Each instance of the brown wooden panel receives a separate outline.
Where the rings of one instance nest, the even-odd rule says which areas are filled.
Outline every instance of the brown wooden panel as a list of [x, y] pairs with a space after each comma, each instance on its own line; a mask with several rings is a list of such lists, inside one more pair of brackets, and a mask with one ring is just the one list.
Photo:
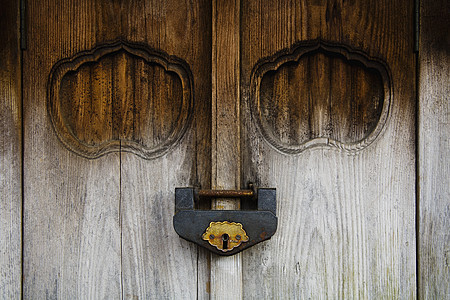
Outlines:
[[[243, 160], [243, 182], [254, 181], [257, 186], [277, 187], [278, 231], [271, 240], [246, 251], [243, 255], [244, 297], [305, 299], [330, 298], [414, 298], [416, 293], [415, 218], [415, 169], [414, 118], [415, 72], [413, 45], [412, 2], [401, 1], [248, 1], [241, 4], [241, 69]], [[261, 99], [255, 99], [252, 92], [251, 77], [262, 60], [298, 45], [308, 45], [317, 40], [359, 53], [368, 60], [381, 62], [390, 71], [392, 95], [389, 113], [383, 128], [369, 146], [345, 150], [326, 143], [300, 152], [276, 148], [258, 129], [255, 105]], [[271, 105], [278, 111], [277, 118], [266, 119], [272, 124], [273, 134], [282, 142], [295, 144], [311, 135], [341, 138], [348, 143], [367, 136], [379, 116], [380, 94], [387, 100], [384, 85], [380, 92], [380, 83], [366, 65], [347, 63], [343, 58], [317, 53], [305, 61], [286, 65], [284, 72], [299, 72], [291, 77], [275, 73], [274, 79], [280, 79], [275, 88], [261, 85], [260, 91], [271, 91], [272, 99], [280, 99], [281, 103], [265, 102], [268, 110]], [[296, 88], [300, 85], [308, 89], [310, 103], [295, 101], [301, 91]], [[315, 73], [314, 80], [306, 75]], [[286, 124], [287, 118], [296, 122]]]
[[22, 139], [21, 102], [21, 66], [19, 42], [19, 1], [2, 1], [0, 12], [0, 105], [0, 254], [0, 299], [19, 299], [21, 294], [21, 248], [22, 232], [21, 227], [22, 221], [21, 172], [22, 168], [21, 143]]
[[271, 57], [263, 59], [252, 72], [252, 104], [261, 133], [277, 148], [288, 153], [298, 153], [309, 147], [321, 145], [331, 145], [349, 150], [366, 147], [377, 137], [383, 128], [388, 115], [391, 97], [391, 79], [385, 65], [350, 49], [318, 41], [311, 41], [282, 51]]
[[[129, 298], [200, 298], [206, 296], [207, 266], [197, 260], [205, 254], [194, 246], [180, 239], [172, 229], [175, 187], [200, 184], [208, 188], [211, 179], [210, 164], [211, 107], [210, 4], [199, 1], [187, 3], [176, 1], [28, 1], [28, 50], [24, 53], [25, 135], [25, 209], [24, 298], [85, 298], [106, 299]], [[103, 155], [88, 155], [80, 149], [100, 148], [109, 143], [117, 146]], [[179, 60], [184, 61], [183, 68], [192, 72], [191, 88], [179, 69], [172, 68]], [[68, 136], [78, 143], [78, 148], [60, 141], [57, 131], [65, 128]], [[114, 44], [119, 47], [90, 61], [87, 56]], [[52, 106], [61, 107], [59, 127], [52, 125]], [[47, 89], [54, 87], [56, 82], [61, 88], [52, 100], [47, 98]], [[64, 62], [77, 63], [80, 57], [79, 66], [58, 69]], [[54, 83], [55, 74], [61, 76]], [[204, 288], [196, 289], [202, 283]]]
[[419, 65], [420, 74], [419, 79], [419, 116], [418, 133], [419, 143], [418, 147], [419, 171], [418, 177], [419, 191], [419, 205], [418, 219], [419, 231], [418, 235], [419, 295], [421, 299], [447, 299], [450, 294], [450, 158], [450, 84], [450, 41], [449, 37], [450, 3], [446, 1], [433, 1], [427, 0], [421, 2]]
[[105, 44], [90, 51], [59, 62], [54, 66], [49, 84], [49, 111], [54, 126], [61, 141], [70, 149], [81, 155], [91, 158], [95, 158], [109, 152], [122, 150], [135, 153], [145, 158], [150, 158], [163, 154], [179, 140], [187, 129], [188, 121], [192, 116], [193, 99], [191, 71], [184, 61], [142, 45], [117, 42], [112, 44]]

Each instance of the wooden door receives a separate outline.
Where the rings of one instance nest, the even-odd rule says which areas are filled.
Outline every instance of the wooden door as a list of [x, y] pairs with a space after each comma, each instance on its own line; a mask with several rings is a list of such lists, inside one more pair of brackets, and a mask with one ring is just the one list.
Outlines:
[[413, 38], [412, 1], [258, 1], [249, 1], [241, 4], [241, 63], [242, 123], [243, 181], [253, 180], [256, 185], [277, 187], [279, 230], [270, 241], [243, 253], [244, 297], [281, 298], [317, 299], [324, 298], [369, 298], [408, 299], [416, 296], [415, 195], [415, 69]]
[[[417, 287], [417, 269], [428, 264], [418, 261], [416, 250], [416, 126], [415, 122], [416, 72], [414, 49], [413, 3], [404, 1], [174, 1], [45, 1], [27, 1], [22, 18], [27, 33], [22, 35], [22, 52], [19, 56], [19, 4], [4, 6], [11, 12], [2, 24], [18, 30], [5, 33], [7, 62], [0, 76], [7, 79], [2, 98], [13, 99], [2, 108], [2, 194], [11, 194], [1, 205], [2, 228], [2, 236], [21, 237], [1, 240], [7, 246], [0, 265], [12, 275], [1, 275], [0, 296], [33, 299], [174, 299], [219, 298], [230, 299], [416, 298], [417, 288], [429, 289], [431, 295], [446, 294], [422, 278]], [[278, 230], [273, 238], [230, 258], [218, 257], [178, 237], [172, 227], [175, 187], [188, 186], [223, 189], [245, 188], [248, 182], [277, 189]], [[241, 204], [225, 199], [212, 202], [214, 209], [237, 209]], [[426, 229], [433, 221], [421, 220]]]
[[23, 57], [24, 71], [24, 199], [24, 298], [105, 299], [196, 298], [198, 283], [202, 278], [206, 263], [196, 246], [178, 238], [172, 227], [175, 186], [210, 185], [210, 125], [211, 95], [210, 6], [207, 1], [182, 2], [173, 1], [27, 1], [28, 45]]

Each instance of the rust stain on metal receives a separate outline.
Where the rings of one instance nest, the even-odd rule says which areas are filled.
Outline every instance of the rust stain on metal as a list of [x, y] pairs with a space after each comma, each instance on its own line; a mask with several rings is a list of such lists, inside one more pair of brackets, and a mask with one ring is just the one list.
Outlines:
[[223, 198], [240, 198], [244, 197], [249, 198], [254, 197], [254, 191], [252, 190], [199, 190], [198, 192], [198, 196], [201, 197]]
[[265, 240], [267, 234], [264, 230], [260, 235], [261, 240]]

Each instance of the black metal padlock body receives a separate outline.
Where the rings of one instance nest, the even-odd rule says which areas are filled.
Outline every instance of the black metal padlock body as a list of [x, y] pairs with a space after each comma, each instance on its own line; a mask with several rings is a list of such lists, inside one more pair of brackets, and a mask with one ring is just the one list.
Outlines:
[[[271, 238], [277, 230], [276, 204], [276, 190], [268, 188], [260, 188], [256, 189], [257, 210], [200, 210], [194, 209], [195, 195], [195, 188], [176, 188], [175, 193], [175, 214], [173, 218], [173, 223], [175, 231], [183, 238], [207, 249], [217, 254], [227, 256], [232, 255], [263, 241]], [[209, 230], [217, 229], [218, 225], [224, 230], [223, 237], [218, 237], [211, 234]], [[218, 238], [222, 238], [224, 241], [223, 247], [214, 245]], [[234, 233], [232, 234], [227, 232], [228, 228]], [[228, 244], [237, 246], [227, 248]]]

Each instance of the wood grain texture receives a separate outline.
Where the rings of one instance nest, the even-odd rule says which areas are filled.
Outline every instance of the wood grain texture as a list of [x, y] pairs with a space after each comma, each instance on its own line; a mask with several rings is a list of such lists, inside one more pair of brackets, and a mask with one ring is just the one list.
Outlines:
[[191, 149], [184, 144], [161, 159], [146, 161], [128, 153], [122, 153], [122, 199], [121, 203], [122, 219], [122, 235], [123, 274], [122, 278], [124, 287], [123, 295], [124, 299], [197, 299], [197, 294], [205, 291], [197, 291], [198, 280], [197, 271], [198, 250], [196, 245], [180, 238], [173, 229], [172, 218], [175, 210], [174, 205], [174, 187], [189, 185], [190, 171], [192, 164]]
[[[181, 2], [172, 1], [130, 2], [124, 8], [124, 15], [130, 18], [121, 25], [129, 30], [125, 38], [147, 44], [151, 48], [162, 50], [185, 61], [192, 71], [194, 104], [191, 122], [180, 143], [166, 154], [155, 159], [145, 160], [131, 153], [121, 152], [121, 194], [123, 299], [195, 299], [208, 297], [207, 284], [209, 277], [206, 252], [193, 244], [181, 239], [174, 230], [172, 220], [175, 210], [175, 188], [198, 185], [209, 187], [211, 178], [210, 174], [211, 148], [210, 136], [211, 132], [211, 56], [210, 52], [211, 44], [211, 5], [206, 1]], [[164, 103], [164, 97], [157, 97], [156, 103], [161, 106], [152, 111], [158, 121], [167, 122], [176, 98], [170, 97], [171, 105]]]
[[419, 234], [418, 238], [419, 244], [418, 262], [419, 266], [419, 295], [421, 299], [448, 299], [450, 295], [450, 151], [450, 90], [449, 86], [450, 74], [450, 41], [449, 36], [450, 4], [446, 1], [421, 1], [420, 21], [419, 78], [419, 112], [418, 121], [419, 143], [418, 147], [419, 171], [418, 175], [419, 193]]
[[[257, 186], [275, 187], [277, 191], [278, 230], [272, 239], [243, 252], [244, 298], [274, 299], [279, 298], [299, 299], [350, 298], [392, 298], [407, 299], [416, 297], [415, 216], [415, 164], [414, 121], [415, 71], [413, 51], [412, 3], [397, 1], [254, 1], [242, 3], [241, 11], [241, 59], [241, 81], [243, 112], [243, 180], [254, 180]], [[251, 109], [254, 99], [250, 98], [249, 84], [252, 69], [261, 58], [270, 56], [299, 42], [317, 39], [352, 47], [385, 62], [392, 74], [393, 90], [392, 109], [384, 130], [370, 146], [352, 154], [325, 146], [307, 150], [297, 155], [286, 155], [271, 146], [257, 130]], [[329, 93], [326, 88], [317, 87], [316, 95]], [[339, 125], [332, 130], [343, 130]], [[344, 85], [351, 86], [348, 81]]]
[[46, 98], [47, 81], [52, 67], [57, 61], [93, 47], [98, 41], [94, 32], [89, 29], [96, 15], [90, 2], [27, 1], [28, 47], [24, 54], [24, 164], [24, 299], [74, 299], [78, 298], [117, 299], [121, 298], [121, 290], [120, 199], [120, 155], [116, 153], [94, 160], [87, 160], [66, 149], [57, 138], [47, 113]]
[[391, 96], [391, 80], [388, 69], [383, 62], [372, 59], [363, 53], [337, 44], [329, 44], [320, 40], [295, 44], [289, 49], [284, 49], [273, 56], [262, 59], [252, 71], [251, 96], [254, 100], [252, 109], [262, 134], [273, 146], [286, 153], [298, 153], [308, 148], [323, 145], [335, 146], [350, 151], [367, 147], [381, 133], [389, 113]]
[[105, 44], [94, 49], [80, 53], [71, 58], [61, 60], [53, 67], [48, 89], [49, 112], [54, 127], [62, 143], [75, 152], [88, 158], [96, 158], [106, 153], [122, 150], [131, 152], [148, 159], [160, 156], [175, 146], [187, 129], [188, 122], [192, 115], [193, 102], [192, 77], [189, 67], [184, 61], [160, 51], [150, 48], [144, 44], [133, 44], [123, 41]]
[[[223, 1], [219, 0], [214, 0], [212, 4], [212, 189], [240, 189], [240, 174], [241, 170], [240, 151], [240, 46], [240, 0]], [[211, 256], [211, 299], [241, 299], [243, 295], [242, 270], [242, 254], [227, 257]], [[240, 204], [234, 199], [218, 199], [212, 202], [213, 209], [226, 210], [238, 209]]]
[[[210, 110], [210, 24], [210, 5], [201, 2], [155, 1], [151, 3], [139, 1], [48, 1], [28, 1], [28, 29], [30, 42], [24, 58], [26, 74], [25, 79], [25, 191], [24, 298], [98, 299], [139, 298], [205, 298], [208, 278], [207, 265], [197, 263], [199, 257], [206, 257], [205, 253], [179, 238], [172, 229], [172, 222], [175, 186], [210, 185]], [[90, 161], [69, 150], [58, 140], [47, 114], [45, 90], [52, 66], [60, 60], [117, 40], [147, 45], [184, 59], [194, 73], [195, 93], [198, 99], [194, 112], [200, 117], [190, 124], [188, 131], [175, 151], [153, 160], [146, 160], [132, 153], [114, 152]], [[142, 92], [138, 97], [149, 97], [148, 93], [134, 89], [138, 79], [127, 73], [129, 61], [123, 56], [117, 57], [118, 76], [110, 83], [100, 70], [95, 68], [76, 80], [83, 87], [66, 100], [89, 99], [92, 119], [66, 110], [66, 117], [89, 140], [100, 141], [117, 134], [119, 139], [132, 136], [130, 132], [134, 120], [128, 110], [134, 97], [128, 97], [130, 92]], [[158, 108], [167, 98], [155, 97], [152, 112], [157, 123], [169, 121], [170, 105], [164, 109]], [[147, 123], [138, 128], [145, 138], [152, 135], [152, 142], [167, 138], [164, 134], [154, 139]], [[118, 98], [112, 108], [105, 104], [111, 84]], [[102, 117], [117, 116], [122, 121], [104, 126]], [[92, 97], [100, 93], [102, 100], [98, 102], [92, 101]], [[89, 128], [87, 121], [92, 121], [95, 128]], [[89, 80], [96, 84], [91, 90]], [[81, 67], [78, 72], [87, 72]]]
[[22, 145], [21, 98], [21, 67], [19, 39], [19, 3], [15, 1], [2, 1], [0, 13], [0, 38], [1, 42], [0, 49], [0, 196], [0, 299], [19, 299], [21, 295], [21, 242], [22, 236], [21, 221], [22, 212], [21, 181], [22, 162], [21, 149]]

